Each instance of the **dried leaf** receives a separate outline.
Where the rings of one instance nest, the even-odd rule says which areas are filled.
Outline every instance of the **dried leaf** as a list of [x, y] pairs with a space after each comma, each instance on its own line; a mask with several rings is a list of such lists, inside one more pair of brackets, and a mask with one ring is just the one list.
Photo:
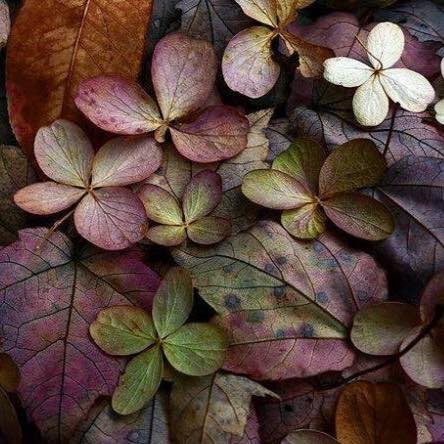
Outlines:
[[10, 392], [15, 392], [19, 386], [20, 380], [20, 372], [15, 363], [9, 355], [4, 353], [0, 353], [0, 385], [5, 391]]
[[218, 217], [208, 216], [210, 217], [205, 217], [189, 225], [187, 232], [189, 237], [192, 241], [202, 245], [211, 245], [219, 242], [226, 238], [231, 234], [232, 228], [230, 220]]
[[5, 0], [1, 0], [0, 5], [0, 48], [5, 46], [9, 36], [11, 24], [11, 22], [8, 4]]
[[[121, 0], [111, 3], [106, 0], [101, 0], [93, 4], [86, 0], [70, 0], [58, 5], [57, 20], [53, 21], [54, 3], [50, 0], [27, 0], [16, 19], [10, 37], [7, 56], [7, 88], [12, 126], [19, 143], [31, 159], [33, 155], [32, 147], [35, 135], [38, 129], [61, 117], [79, 123], [83, 121], [80, 112], [75, 108], [74, 99], [80, 81], [101, 74], [119, 74], [134, 81], [138, 76], [143, 53], [145, 35], [153, 1], [144, 2]], [[59, 41], [59, 45], [53, 43]]]
[[298, 430], [298, 431], [291, 433], [283, 440], [281, 444], [340, 444], [337, 440], [323, 432], [312, 430]]
[[88, 327], [100, 310], [108, 306], [135, 303], [149, 309], [155, 291], [159, 282], [158, 276], [141, 262], [141, 255], [136, 249], [117, 254], [91, 250], [75, 251], [72, 242], [61, 233], [54, 233], [49, 240], [45, 240], [49, 230], [38, 228], [20, 231], [20, 240], [0, 251], [0, 270], [2, 299], [8, 302], [2, 305], [0, 315], [1, 335], [3, 339], [2, 350], [10, 354], [20, 368], [22, 379], [19, 391], [24, 407], [32, 420], [37, 424], [46, 440], [57, 443], [66, 441], [71, 435], [76, 424], [89, 409], [100, 394], [108, 395], [117, 380], [121, 365], [116, 359], [102, 353], [88, 338]]
[[1, 438], [5, 438], [7, 444], [18, 444], [22, 443], [22, 437], [23, 439], [21, 428], [14, 405], [13, 405], [8, 396], [1, 386], [0, 388], [0, 432]]

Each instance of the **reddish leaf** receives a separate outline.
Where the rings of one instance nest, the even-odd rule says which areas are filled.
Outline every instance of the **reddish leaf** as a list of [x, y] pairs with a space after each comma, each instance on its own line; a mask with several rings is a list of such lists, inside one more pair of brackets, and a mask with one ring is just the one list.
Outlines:
[[100, 351], [88, 337], [88, 327], [100, 310], [108, 306], [137, 303], [149, 310], [159, 277], [141, 262], [141, 256], [137, 250], [116, 254], [89, 249], [77, 252], [67, 237], [60, 233], [55, 233], [46, 241], [47, 229], [38, 228], [20, 231], [20, 240], [0, 251], [0, 286], [3, 302], [0, 308], [0, 323], [2, 330], [2, 349], [10, 354], [19, 366], [22, 376], [19, 392], [26, 411], [39, 427], [46, 441], [57, 443], [66, 442], [71, 435], [77, 422], [83, 418], [99, 395], [110, 395], [118, 377], [121, 366], [120, 362]]

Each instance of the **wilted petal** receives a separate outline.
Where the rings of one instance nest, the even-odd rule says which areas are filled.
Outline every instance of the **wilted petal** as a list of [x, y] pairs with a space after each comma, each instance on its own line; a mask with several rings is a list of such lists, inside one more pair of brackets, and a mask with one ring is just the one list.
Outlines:
[[152, 137], [142, 136], [144, 137], [122, 137], [111, 140], [101, 147], [94, 159], [92, 171], [92, 178], [91, 187], [97, 187], [122, 186], [135, 183], [140, 182], [146, 179], [160, 167], [162, 159], [162, 152], [160, 147]]
[[242, 9], [245, 14], [250, 17], [264, 24], [274, 27], [278, 27], [277, 11], [276, 0], [235, 0], [239, 5]]
[[274, 35], [270, 29], [260, 26], [249, 28], [238, 33], [227, 45], [223, 58], [222, 65], [223, 75], [227, 84], [232, 90], [237, 91], [251, 98], [258, 98], [269, 92], [275, 84], [280, 74], [280, 66], [273, 60], [271, 45]]
[[182, 125], [178, 128], [170, 127], [173, 142], [180, 153], [185, 157], [195, 162], [206, 163], [214, 162], [230, 158], [238, 154], [246, 148], [249, 128], [248, 119], [235, 109], [227, 106], [217, 106], [206, 109], [194, 122]]
[[376, 126], [383, 122], [388, 113], [389, 107], [389, 101], [385, 91], [380, 82], [378, 76], [374, 75], [357, 89], [353, 99], [353, 109], [355, 117], [360, 124], [364, 126]]
[[212, 45], [205, 41], [193, 39], [181, 33], [172, 33], [160, 40], [155, 49], [152, 60], [152, 79], [158, 102], [164, 118], [170, 121], [186, 115], [192, 111], [195, 111], [204, 105], [213, 90], [217, 69], [217, 59]]
[[45, 215], [56, 213], [68, 208], [78, 201], [85, 192], [85, 190], [53, 182], [43, 182], [30, 185], [18, 191], [14, 196], [14, 200], [17, 205], [24, 210], [32, 214]]
[[135, 82], [116, 76], [98, 76], [81, 82], [75, 100], [77, 107], [97, 126], [109, 132], [121, 134], [139, 134], [153, 131], [163, 123], [156, 102]]
[[185, 241], [186, 237], [186, 230], [184, 226], [159, 225], [149, 229], [147, 237], [154, 243], [168, 247], [176, 246], [180, 244]]
[[194, 242], [203, 245], [211, 245], [220, 242], [231, 234], [231, 224], [229, 220], [223, 218], [210, 216], [199, 219], [188, 226], [187, 231], [188, 237]]
[[222, 180], [219, 174], [209, 170], [205, 170], [194, 176], [186, 187], [183, 196], [183, 209], [185, 217], [185, 220], [188, 224], [208, 215], [220, 202], [222, 197]]
[[281, 216], [281, 222], [284, 228], [293, 236], [299, 239], [314, 239], [316, 238], [325, 231], [326, 216], [321, 207], [316, 203], [310, 203], [298, 208], [284, 211]]
[[394, 221], [392, 216], [388, 210], [379, 202], [365, 195], [358, 193], [343, 193], [322, 202], [324, 210], [331, 221], [344, 231], [354, 236], [367, 240], [377, 241], [387, 238], [394, 231]]
[[382, 71], [379, 75], [380, 80], [386, 93], [395, 103], [399, 103], [403, 109], [413, 112], [421, 112], [425, 110], [430, 103], [434, 100], [435, 94], [434, 88], [426, 78], [420, 74], [410, 70], [401, 68], [395, 68]]
[[160, 224], [173, 225], [181, 225], [183, 221], [183, 213], [176, 198], [169, 192], [158, 186], [150, 184], [146, 184], [140, 189], [139, 196], [145, 208], [148, 218]]
[[345, 87], [356, 87], [361, 85], [367, 81], [375, 71], [367, 65], [359, 61], [346, 57], [335, 57], [326, 60], [324, 63], [324, 77], [328, 82]]
[[36, 159], [43, 172], [50, 178], [56, 181], [69, 185], [84, 187], [88, 185], [94, 153], [91, 143], [82, 129], [75, 124], [65, 120], [57, 120], [47, 127], [41, 128], [37, 133], [34, 146]]
[[444, 125], [444, 98], [437, 103], [436, 104], [434, 108], [436, 113], [436, 118], [438, 122]]
[[258, 204], [268, 208], [281, 210], [298, 208], [308, 203], [312, 202], [312, 197], [309, 192], [303, 184], [292, 177], [286, 174], [276, 170], [255, 170], [247, 174], [244, 178], [242, 186], [242, 191], [247, 198]]
[[147, 223], [145, 210], [143, 204], [133, 192], [125, 188], [115, 187], [109, 187], [96, 190], [84, 197], [75, 210], [74, 219], [77, 230], [87, 240], [103, 249], [110, 250], [118, 250], [126, 248], [139, 241], [146, 235], [147, 229]]
[[404, 49], [405, 40], [402, 29], [396, 24], [388, 22], [383, 22], [375, 26], [369, 33], [367, 41], [367, 48], [368, 56], [373, 66], [377, 69], [388, 68], [394, 65], [400, 58]]

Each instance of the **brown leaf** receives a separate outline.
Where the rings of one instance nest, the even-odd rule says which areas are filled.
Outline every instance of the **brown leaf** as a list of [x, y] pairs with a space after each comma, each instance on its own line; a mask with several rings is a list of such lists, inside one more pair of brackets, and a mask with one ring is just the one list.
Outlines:
[[339, 397], [336, 412], [336, 435], [341, 444], [416, 444], [416, 427], [413, 415], [401, 390], [397, 385], [385, 383], [377, 384], [362, 381], [347, 385]]
[[[6, 444], [20, 444], [22, 441], [22, 433], [15, 409], [8, 396], [6, 392], [0, 387], [0, 438], [4, 436]], [[5, 441], [1, 440], [2, 444]]]
[[55, 2], [51, 0], [27, 0], [14, 23], [9, 40], [6, 66], [7, 78], [6, 84], [12, 126], [18, 141], [31, 158], [34, 135], [38, 129], [61, 117], [80, 123], [84, 120], [75, 106], [73, 99], [80, 81], [101, 74], [117, 74], [134, 80], [138, 77], [144, 46], [144, 39], [153, 1], [149, 0], [140, 1], [136, 0], [66, 0], [62, 2]]

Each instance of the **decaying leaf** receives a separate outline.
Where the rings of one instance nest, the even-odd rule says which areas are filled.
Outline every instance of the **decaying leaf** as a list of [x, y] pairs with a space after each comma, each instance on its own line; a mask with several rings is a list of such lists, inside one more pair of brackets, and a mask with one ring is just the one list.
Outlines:
[[71, 241], [64, 235], [58, 232], [54, 233], [49, 240], [44, 239], [48, 233], [44, 228], [21, 230], [18, 242], [0, 250], [0, 289], [2, 296], [0, 319], [3, 352], [9, 353], [19, 367], [22, 378], [18, 391], [28, 415], [39, 427], [43, 435], [50, 442], [58, 443], [65, 442], [99, 395], [109, 395], [118, 378], [121, 362], [101, 352], [88, 337], [88, 327], [99, 311], [109, 305], [134, 304], [151, 309], [152, 298], [159, 283], [158, 276], [141, 262], [141, 255], [136, 249], [117, 254], [89, 249], [75, 249]]
[[339, 444], [337, 440], [323, 432], [312, 430], [300, 430], [291, 433], [283, 440], [281, 444]]
[[277, 396], [272, 392], [245, 377], [221, 373], [216, 374], [202, 378], [193, 378], [181, 376], [176, 379], [172, 389], [170, 401], [170, 416], [172, 437], [176, 443], [197, 443], [201, 444], [213, 442], [230, 444], [240, 442], [244, 434], [250, 409], [250, 404], [253, 396]]
[[256, 379], [278, 379], [309, 376], [330, 370], [341, 370], [351, 365], [355, 355], [346, 341], [348, 327], [358, 307], [384, 300], [386, 293], [386, 283], [384, 274], [370, 256], [350, 249], [332, 235], [324, 235], [310, 244], [293, 239], [279, 224], [272, 222], [260, 222], [250, 230], [233, 237], [214, 248], [186, 248], [173, 251], [176, 261], [191, 271], [194, 283], [201, 297], [219, 313], [218, 323], [229, 337], [231, 343], [224, 368], [233, 372], [246, 374]]
[[[92, 2], [88, 0], [67, 0], [55, 6], [53, 0], [26, 0], [14, 23], [9, 40], [6, 65], [7, 77], [6, 84], [9, 104], [11, 123], [18, 141], [29, 157], [33, 159], [33, 148], [34, 136], [39, 128], [49, 125], [56, 119], [63, 118], [79, 123], [83, 122], [81, 114], [76, 108], [74, 100], [80, 81], [94, 76], [106, 74], [118, 74], [134, 81], [138, 76], [143, 53], [145, 36], [153, 2], [148, 0], [142, 2], [131, 0], [118, 0], [111, 2], [104, 0]], [[56, 11], [57, 20], [53, 20]]]

